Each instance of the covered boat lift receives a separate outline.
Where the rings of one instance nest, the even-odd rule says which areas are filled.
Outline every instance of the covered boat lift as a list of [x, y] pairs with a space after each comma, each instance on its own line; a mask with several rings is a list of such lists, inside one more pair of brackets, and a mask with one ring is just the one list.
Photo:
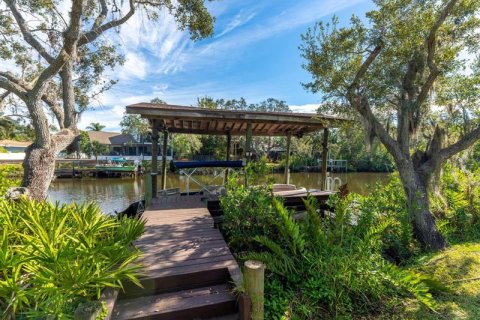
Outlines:
[[300, 138], [309, 133], [323, 131], [322, 156], [321, 168], [322, 172], [322, 191], [326, 188], [328, 144], [328, 137], [329, 129], [337, 127], [348, 119], [334, 116], [306, 113], [249, 111], [241, 110], [207, 109], [197, 107], [150, 103], [138, 103], [126, 107], [127, 114], [137, 114], [144, 118], [148, 119], [152, 130], [152, 196], [157, 197], [157, 179], [158, 169], [157, 148], [160, 130], [163, 134], [162, 171], [161, 190], [166, 189], [166, 175], [167, 171], [166, 158], [168, 137], [169, 133], [176, 133], [210, 135], [223, 135], [227, 137], [227, 144], [226, 161], [230, 161], [231, 145], [231, 136], [246, 136], [246, 146], [244, 154], [246, 164], [250, 161], [252, 154], [252, 136], [287, 136], [286, 162], [284, 176], [285, 183], [288, 184], [290, 179], [289, 164], [291, 140], [292, 136]]

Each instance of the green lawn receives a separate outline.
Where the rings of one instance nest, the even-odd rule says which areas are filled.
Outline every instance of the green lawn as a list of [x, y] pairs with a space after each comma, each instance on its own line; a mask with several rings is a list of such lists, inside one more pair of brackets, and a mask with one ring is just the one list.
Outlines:
[[453, 245], [448, 249], [440, 253], [429, 255], [418, 259], [414, 266], [409, 268], [424, 274], [431, 276], [440, 281], [449, 287], [450, 291], [435, 293], [434, 296], [438, 303], [437, 313], [434, 313], [421, 306], [417, 301], [409, 300], [395, 310], [396, 312], [388, 318], [402, 319], [480, 319], [480, 243], [464, 243], [466, 244]]

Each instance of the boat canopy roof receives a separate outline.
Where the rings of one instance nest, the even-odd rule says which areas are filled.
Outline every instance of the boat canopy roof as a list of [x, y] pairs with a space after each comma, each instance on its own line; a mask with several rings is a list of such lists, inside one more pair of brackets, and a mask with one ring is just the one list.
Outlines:
[[171, 133], [203, 134], [214, 135], [245, 135], [250, 129], [253, 136], [286, 136], [290, 135], [300, 137], [306, 134], [319, 131], [328, 128], [338, 127], [349, 120], [345, 118], [336, 116], [305, 113], [285, 112], [273, 112], [238, 110], [208, 109], [196, 107], [151, 103], [140, 103], [126, 106], [127, 114], [138, 114], [150, 120], [151, 126], [161, 130], [166, 130]]

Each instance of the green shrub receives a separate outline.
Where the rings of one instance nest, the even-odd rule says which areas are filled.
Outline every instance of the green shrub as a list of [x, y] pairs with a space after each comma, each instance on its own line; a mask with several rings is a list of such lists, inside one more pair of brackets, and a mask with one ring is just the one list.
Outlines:
[[243, 185], [237, 186], [237, 182], [235, 177], [231, 177], [227, 185], [228, 195], [219, 199], [224, 213], [224, 219], [222, 225], [222, 230], [226, 236], [229, 245], [234, 251], [239, 252], [245, 250], [251, 250], [258, 247], [252, 238], [258, 235], [273, 236], [271, 226], [274, 222], [275, 218], [271, 198], [271, 194], [268, 190], [268, 187], [262, 186], [247, 188]]
[[444, 169], [440, 179], [440, 192], [432, 195], [431, 208], [439, 220], [440, 229], [450, 242], [454, 242], [480, 240], [480, 168], [471, 170], [471, 171], [453, 167], [451, 164], [447, 164]]
[[364, 197], [359, 197], [360, 209], [364, 214], [365, 219], [368, 215], [370, 222], [382, 223], [388, 220], [388, 225], [384, 231], [382, 237], [382, 250], [384, 257], [393, 262], [400, 264], [404, 263], [419, 253], [420, 249], [418, 242], [414, 239], [412, 226], [408, 212], [406, 199], [403, 187], [399, 179], [398, 172], [391, 175], [388, 185], [377, 185], [376, 189], [370, 194]]
[[[387, 206], [390, 197], [394, 197], [394, 183], [384, 191], [382, 204], [372, 204], [373, 199], [351, 195], [346, 199], [333, 198], [330, 204], [336, 208], [335, 214], [328, 218], [320, 218], [316, 204], [312, 198], [306, 202], [307, 210], [306, 217], [300, 220], [295, 220], [292, 213], [287, 210], [279, 200], [272, 197], [270, 190], [266, 187], [247, 189], [242, 186], [234, 188], [230, 186], [228, 195], [220, 200], [225, 214], [223, 225], [223, 229], [236, 256], [242, 260], [253, 259], [265, 262], [271, 274], [267, 274], [265, 287], [266, 301], [266, 319], [308, 319], [350, 317], [354, 314], [363, 315], [374, 313], [383, 308], [389, 303], [398, 303], [398, 298], [407, 295], [415, 297], [429, 308], [434, 308], [435, 304], [429, 292], [430, 279], [426, 279], [410, 271], [405, 271], [384, 259], [383, 252], [386, 247], [391, 245], [391, 238], [398, 238], [398, 242], [409, 244], [411, 240], [410, 229], [394, 220], [399, 215], [403, 214], [401, 198]], [[378, 214], [382, 210], [388, 214]]]
[[81, 303], [99, 298], [101, 291], [107, 287], [121, 287], [122, 281], [129, 280], [138, 283], [137, 276], [140, 268], [132, 264], [140, 253], [130, 244], [144, 232], [144, 221], [140, 219], [117, 218], [104, 215], [95, 204], [81, 204], [62, 205], [23, 199], [17, 203], [0, 199], [0, 313], [3, 318], [21, 317], [34, 318], [47, 318], [51, 316], [58, 318], [71, 317], [76, 307]]
[[[268, 175], [272, 172], [268, 165], [266, 157], [262, 157], [257, 161], [250, 161], [245, 169], [245, 173], [248, 185], [257, 185], [262, 183], [264, 185], [274, 182], [274, 178]], [[231, 187], [235, 187], [238, 183], [234, 183]], [[235, 182], [238, 182], [238, 178], [237, 176]]]
[[15, 177], [15, 176], [19, 176], [21, 168], [20, 166], [14, 165], [0, 165], [0, 197], [4, 195], [7, 190], [11, 187], [19, 186], [20, 184], [20, 180], [16, 178]]
[[7, 149], [1, 146], [0, 147], [0, 153], [8, 153]]

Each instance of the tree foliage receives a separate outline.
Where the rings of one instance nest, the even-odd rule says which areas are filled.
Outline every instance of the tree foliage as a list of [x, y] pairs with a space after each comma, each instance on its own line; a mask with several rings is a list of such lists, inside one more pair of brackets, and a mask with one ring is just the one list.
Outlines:
[[[27, 150], [24, 164], [25, 172], [22, 184], [30, 189], [33, 198], [44, 199], [53, 174], [55, 155], [73, 142], [77, 135], [77, 124], [80, 113], [88, 107], [90, 100], [111, 87], [117, 80], [102, 77], [105, 70], [123, 62], [123, 57], [117, 53], [114, 43], [102, 36], [108, 31], [117, 29], [132, 17], [138, 11], [143, 11], [148, 19], [157, 20], [161, 13], [171, 14], [176, 22], [179, 30], [188, 30], [192, 41], [207, 37], [212, 34], [214, 18], [210, 15], [203, 0], [172, 1], [168, 0], [140, 1], [130, 0], [124, 4], [102, 0], [95, 1], [75, 0], [64, 9], [61, 2], [4, 0], [0, 6], [0, 32], [4, 40], [0, 44], [0, 58], [4, 65], [14, 66], [8, 70], [0, 70], [0, 106], [4, 107], [6, 98], [14, 103], [23, 105], [35, 131], [35, 143]], [[49, 121], [47, 112], [53, 115], [60, 131], [53, 136], [49, 129]], [[68, 17], [63, 15], [64, 10], [68, 12]]]
[[[416, 236], [424, 245], [437, 249], [445, 247], [445, 243], [437, 231], [433, 217], [429, 211], [428, 186], [434, 173], [447, 159], [467, 148], [480, 138], [478, 80], [480, 76], [476, 51], [480, 43], [480, 22], [479, 15], [480, 7], [477, 0], [424, 1], [408, 0], [376, 0], [376, 9], [367, 13], [368, 25], [353, 15], [348, 27], [339, 27], [337, 17], [328, 23], [319, 22], [303, 35], [302, 55], [305, 60], [304, 68], [311, 73], [313, 80], [303, 85], [308, 91], [323, 93], [324, 103], [320, 109], [349, 115], [361, 120], [369, 140], [377, 137], [392, 156], [406, 192]], [[455, 115], [456, 122], [443, 121]], [[457, 130], [455, 123], [463, 122], [461, 130]], [[389, 130], [390, 123], [395, 123], [395, 130]]]

